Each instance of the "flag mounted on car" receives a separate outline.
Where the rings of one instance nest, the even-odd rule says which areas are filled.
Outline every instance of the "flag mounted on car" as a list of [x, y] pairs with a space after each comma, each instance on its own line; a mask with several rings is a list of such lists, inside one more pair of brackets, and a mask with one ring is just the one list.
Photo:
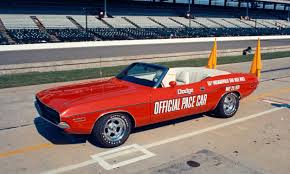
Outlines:
[[210, 56], [209, 56], [207, 68], [212, 69], [216, 69], [217, 63], [217, 47], [216, 38], [214, 42], [214, 43]]
[[260, 78], [261, 71], [262, 67], [261, 56], [260, 43], [260, 39], [259, 37], [256, 50], [254, 55], [253, 60], [250, 71], [250, 73], [254, 75], [258, 78]]

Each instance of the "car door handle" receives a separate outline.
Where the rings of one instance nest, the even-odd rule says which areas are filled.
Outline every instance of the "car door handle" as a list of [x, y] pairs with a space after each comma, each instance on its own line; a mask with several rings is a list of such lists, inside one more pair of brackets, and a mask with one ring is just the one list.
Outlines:
[[205, 91], [205, 87], [200, 87], [201, 92], [202, 91]]

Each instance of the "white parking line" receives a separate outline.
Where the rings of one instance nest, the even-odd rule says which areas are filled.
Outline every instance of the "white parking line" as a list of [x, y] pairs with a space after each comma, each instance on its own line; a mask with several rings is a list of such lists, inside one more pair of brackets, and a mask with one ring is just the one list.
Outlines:
[[63, 167], [55, 169], [48, 171], [40, 173], [42, 174], [57, 174], [66, 172], [76, 169], [87, 166], [91, 164], [97, 163], [96, 162], [96, 161], [92, 159], [90, 160], [88, 160], [77, 164], [71, 165], [70, 165]]
[[[126, 165], [139, 161], [155, 156], [155, 154], [154, 154], [143, 147], [136, 144], [131, 144], [133, 145], [125, 146], [107, 151], [94, 155], [91, 156], [94, 160], [98, 162], [104, 169], [109, 170]], [[106, 162], [106, 159], [110, 159], [116, 157], [114, 156], [108, 156], [111, 154], [115, 154], [113, 153], [123, 151], [126, 149], [131, 149], [131, 151], [133, 150], [137, 152], [140, 151], [144, 154], [143, 155], [126, 160], [113, 165]]]
[[[203, 129], [189, 133], [178, 136], [163, 140], [141, 146], [143, 150], [144, 149], [147, 149], [158, 146], [173, 142], [191, 137], [197, 135], [211, 131], [229, 126], [235, 124], [249, 120], [255, 118], [280, 110], [284, 109], [284, 107], [278, 107], [280, 108], [275, 108], [251, 115], [246, 117], [240, 118], [220, 124]], [[45, 172], [42, 174], [57, 174], [73, 170], [79, 168], [87, 166], [91, 164], [97, 163], [101, 161], [92, 159], [90, 160], [76, 164], [63, 167]], [[108, 154], [108, 156], [103, 158], [105, 159], [110, 158], [111, 158], [138, 151], [140, 150], [132, 149], [124, 150], [128, 148], [128, 146], [125, 146], [120, 148], [111, 150], [111, 152], [103, 152], [99, 154], [104, 154], [104, 153]], [[139, 157], [138, 160], [126, 161], [122, 166], [130, 164], [139, 161]], [[144, 158], [140, 158], [141, 161]], [[108, 168], [109, 168], [113, 166], [109, 166]], [[133, 145], [128, 145], [131, 146]], [[101, 160], [104, 161], [103, 159]]]
[[211, 131], [228, 126], [234, 124], [246, 121], [250, 119], [252, 119], [263, 115], [266, 114], [270, 113], [283, 109], [282, 107], [280, 108], [275, 108], [267, 110], [266, 111], [255, 114], [245, 117], [237, 119], [224, 123], [214, 126], [203, 129], [193, 132], [182, 135], [175, 137], [174, 137], [164, 140], [153, 143], [143, 146], [145, 148], [150, 148], [161, 145], [176, 141], [183, 139], [200, 134]]
[[265, 99], [262, 100], [262, 101], [267, 103], [274, 104], [285, 104], [277, 101], [276, 101]]

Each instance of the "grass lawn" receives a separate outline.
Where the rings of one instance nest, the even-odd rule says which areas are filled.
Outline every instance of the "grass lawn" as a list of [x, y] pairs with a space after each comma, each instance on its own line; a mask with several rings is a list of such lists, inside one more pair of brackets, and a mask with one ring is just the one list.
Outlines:
[[[23, 86], [40, 84], [69, 81], [86, 79], [99, 78], [100, 76], [100, 68], [89, 68], [91, 69], [70, 70], [66, 71], [46, 72], [35, 72], [19, 74], [5, 75], [0, 76], [0, 88], [5, 88]], [[195, 66], [195, 67], [206, 66], [208, 59], [206, 58], [198, 58], [200, 59], [184, 60], [165, 62], [159, 62], [158, 64], [164, 65], [170, 67]], [[246, 56], [236, 56], [218, 57], [218, 65], [234, 63], [251, 61], [254, 55], [248, 55]], [[125, 66], [117, 66], [113, 67], [106, 67], [102, 68], [102, 76], [105, 77], [113, 76], [122, 70]], [[281, 52], [267, 53], [262, 54], [262, 58], [263, 60], [279, 58], [290, 57], [290, 51], [285, 52]]]

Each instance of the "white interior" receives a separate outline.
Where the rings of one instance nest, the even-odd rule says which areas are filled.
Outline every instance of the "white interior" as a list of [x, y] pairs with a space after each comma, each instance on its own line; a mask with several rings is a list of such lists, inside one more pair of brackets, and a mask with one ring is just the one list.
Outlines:
[[181, 67], [177, 68], [170, 68], [163, 80], [162, 82], [165, 88], [170, 86], [169, 83], [171, 81], [176, 81], [177, 85], [181, 85], [198, 82], [208, 77], [214, 77], [214, 76], [230, 74], [229, 72], [214, 69], [210, 69], [201, 67]]

